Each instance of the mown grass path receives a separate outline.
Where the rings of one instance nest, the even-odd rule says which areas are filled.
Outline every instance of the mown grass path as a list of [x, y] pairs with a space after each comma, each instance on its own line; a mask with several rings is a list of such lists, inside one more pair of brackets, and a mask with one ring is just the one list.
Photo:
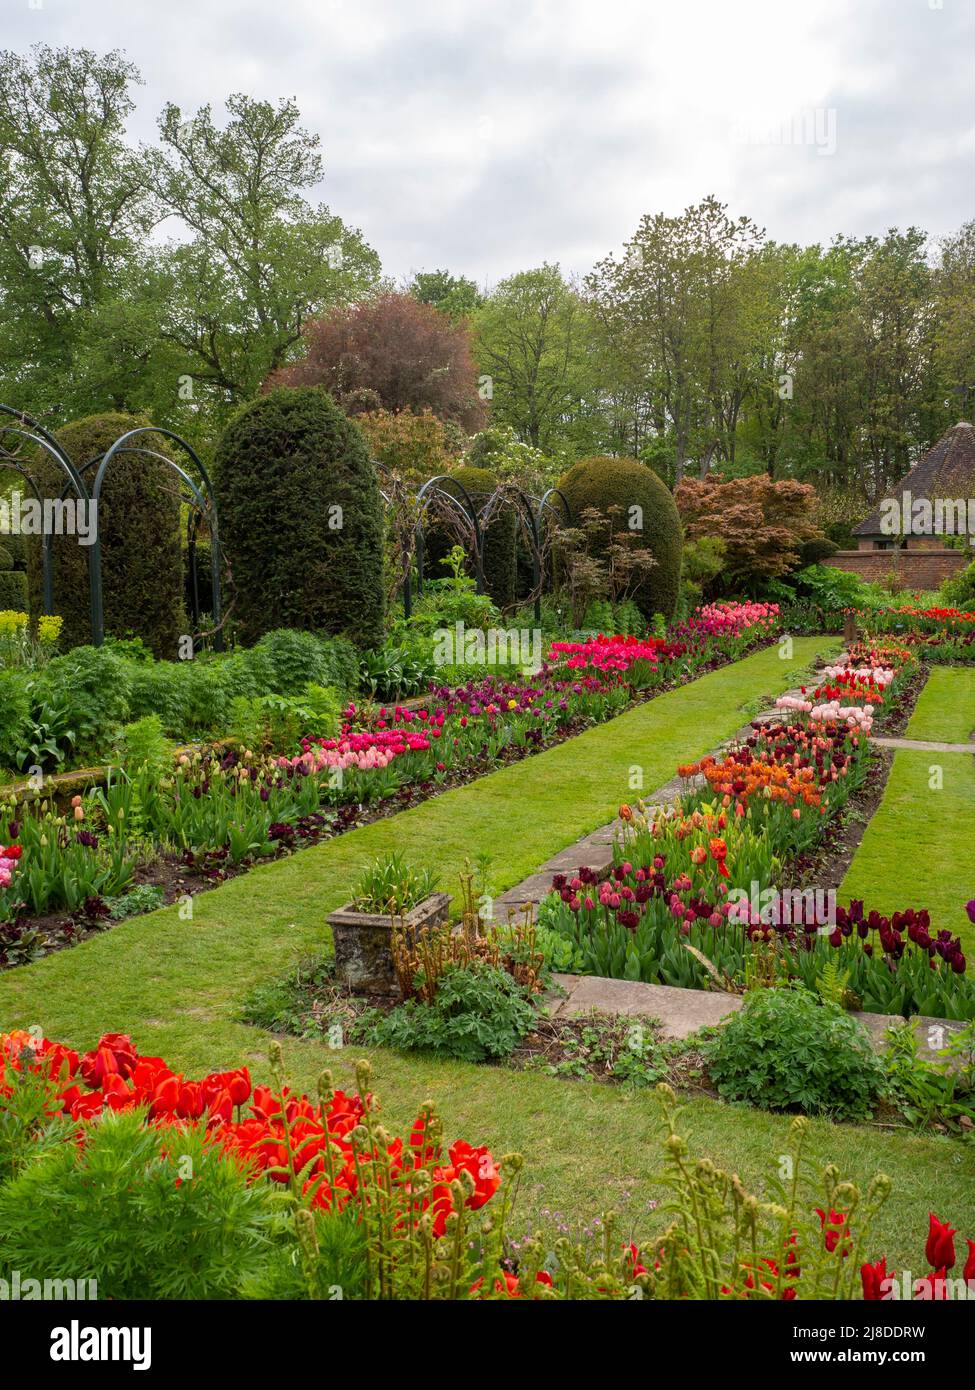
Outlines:
[[[281, 977], [301, 952], [326, 945], [325, 913], [345, 900], [350, 880], [375, 856], [393, 847], [439, 869], [452, 888], [467, 856], [490, 853], [496, 890], [517, 883], [547, 858], [613, 817], [621, 801], [637, 799], [628, 777], [639, 765], [648, 793], [670, 778], [676, 764], [699, 756], [735, 731], [751, 713], [797, 682], [797, 667], [839, 648], [834, 638], [799, 639], [789, 663], [773, 647], [658, 698], [548, 751], [396, 816], [261, 868], [198, 898], [192, 921], [182, 921], [173, 907], [121, 925], [70, 950], [0, 976], [0, 1028], [39, 1024], [48, 1035], [85, 1048], [108, 1029], [130, 1032], [143, 1054], [159, 1054], [191, 1076], [246, 1061], [265, 1080], [266, 1035], [233, 1019], [240, 1000], [254, 984]], [[444, 1116], [447, 1135], [524, 1153], [529, 1164], [520, 1217], [525, 1229], [539, 1225], [553, 1234], [540, 1211], [560, 1211], [570, 1224], [587, 1221], [609, 1206], [621, 1211], [624, 1231], [647, 1229], [647, 1203], [665, 1195], [653, 1179], [660, 1169], [658, 1104], [652, 1093], [627, 1094], [618, 1088], [356, 1048], [331, 1051], [320, 1041], [285, 1040], [290, 1075], [299, 1087], [310, 1090], [323, 1066], [347, 1085], [357, 1056], [371, 1055], [388, 1126], [407, 1125], [422, 1100], [432, 1097]], [[899, 1197], [877, 1225], [877, 1249], [900, 1266], [920, 1259], [929, 1206], [975, 1236], [975, 1190], [972, 1155], [950, 1141], [812, 1122], [809, 1149], [816, 1164], [834, 1160], [845, 1175], [864, 1183], [880, 1168], [893, 1177]], [[757, 1182], [788, 1148], [789, 1119], [697, 1098], [686, 1105], [685, 1124], [697, 1151]]]
[[[868, 826], [839, 891], [840, 902], [852, 896], [885, 913], [910, 906], [929, 909], [935, 929], [948, 929], [961, 936], [971, 970], [975, 967], [975, 933], [964, 911], [965, 905], [975, 894], [975, 756], [954, 752], [898, 750], [881, 803]], [[912, 717], [905, 737], [948, 742], [965, 742], [975, 725], [975, 669], [934, 667]]]
[[[326, 943], [325, 914], [346, 900], [350, 881], [379, 854], [394, 848], [439, 871], [445, 887], [455, 892], [466, 859], [489, 854], [494, 888], [503, 890], [582, 835], [612, 819], [621, 801], [636, 800], [631, 773], [639, 767], [647, 792], [671, 777], [676, 763], [703, 754], [745, 722], [744, 704], [789, 686], [798, 665], [836, 647], [830, 639], [802, 639], [787, 664], [774, 646], [635, 708], [566, 742], [398, 814], [257, 869], [195, 899], [192, 920], [182, 920], [175, 906], [125, 923], [76, 947], [0, 976], [0, 1025], [38, 1023], [47, 1035], [86, 1045], [101, 1031], [112, 1028], [138, 1033], [142, 1047], [163, 1052], [179, 1064], [207, 1065], [209, 1053], [239, 1000], [251, 985], [282, 973], [298, 951]], [[197, 1039], [187, 1017], [211, 1019], [210, 1039]]]

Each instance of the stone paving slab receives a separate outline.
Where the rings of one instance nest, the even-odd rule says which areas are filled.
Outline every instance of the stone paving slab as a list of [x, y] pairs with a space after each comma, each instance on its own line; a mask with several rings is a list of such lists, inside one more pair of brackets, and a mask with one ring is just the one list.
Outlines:
[[874, 737], [871, 741], [876, 745], [896, 750], [965, 753], [975, 756], [975, 743], [955, 743], [897, 738]]
[[567, 981], [575, 981], [567, 998], [559, 1001], [552, 1011], [554, 1017], [579, 1018], [594, 1012], [614, 1016], [640, 1017], [659, 1021], [664, 1039], [683, 1039], [705, 1026], [716, 1025], [741, 1008], [743, 998], [734, 995], [676, 988], [601, 977], [555, 975], [555, 983], [562, 985]]
[[[743, 996], [600, 977], [557, 974], [553, 976], [553, 988], [542, 1000], [552, 1017], [579, 1018], [594, 1013], [606, 1015], [652, 1019], [658, 1022], [663, 1039], [684, 1039], [706, 1026], [717, 1026], [742, 1008]], [[961, 1022], [916, 1015], [912, 1021], [921, 1058], [938, 1061], [938, 1051], [948, 1043], [951, 1034], [966, 1026]], [[877, 1051], [884, 1050], [886, 1029], [903, 1021], [900, 1017], [863, 1012], [851, 1014], [867, 1031]]]

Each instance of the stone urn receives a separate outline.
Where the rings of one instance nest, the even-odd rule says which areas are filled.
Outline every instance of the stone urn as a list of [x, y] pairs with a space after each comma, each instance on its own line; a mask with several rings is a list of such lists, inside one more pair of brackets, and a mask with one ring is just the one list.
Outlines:
[[350, 903], [330, 914], [327, 921], [333, 932], [337, 980], [355, 992], [399, 995], [400, 991], [393, 963], [392, 938], [395, 929], [402, 930], [409, 941], [415, 941], [420, 929], [446, 924], [449, 916], [450, 895], [435, 892], [401, 917], [360, 912]]

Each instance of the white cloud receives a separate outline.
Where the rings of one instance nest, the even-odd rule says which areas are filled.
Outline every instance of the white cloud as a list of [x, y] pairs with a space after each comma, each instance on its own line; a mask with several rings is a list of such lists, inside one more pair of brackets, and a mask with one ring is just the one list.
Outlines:
[[[294, 95], [308, 127], [320, 134], [327, 164], [321, 198], [368, 237], [392, 275], [441, 265], [486, 281], [548, 259], [580, 273], [631, 235], [643, 211], [675, 212], [712, 191], [781, 240], [828, 241], [837, 231], [862, 234], [915, 223], [940, 236], [973, 216], [971, 161], [975, 130], [970, 94], [975, 17], [967, 0], [841, 0], [786, 4], [778, 0], [534, 0], [410, 0], [166, 0], [43, 0], [39, 10], [22, 0], [7, 0], [3, 44], [23, 52], [32, 42], [123, 49], [144, 74], [132, 136], [151, 140], [156, 113], [167, 99], [190, 109], [240, 90], [271, 99]], [[771, 142], [772, 131], [799, 129], [805, 112], [833, 112], [836, 153], [819, 154], [815, 144]]]

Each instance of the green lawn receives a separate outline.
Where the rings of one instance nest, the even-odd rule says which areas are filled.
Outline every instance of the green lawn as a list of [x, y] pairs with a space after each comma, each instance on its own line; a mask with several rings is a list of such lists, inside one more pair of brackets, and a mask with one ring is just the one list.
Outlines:
[[[963, 753], [944, 753], [898, 750], [881, 805], [871, 821], [840, 889], [841, 901], [848, 896], [864, 899], [868, 906], [887, 912], [909, 906], [929, 908], [934, 927], [961, 935], [972, 969], [975, 962], [975, 935], [963, 907], [975, 894], [975, 864], [973, 828], [975, 817], [975, 759]], [[975, 671], [964, 668], [933, 668], [906, 733], [908, 738], [963, 743], [975, 726]]]
[[[620, 801], [636, 799], [630, 772], [640, 766], [648, 794], [672, 775], [676, 763], [698, 757], [743, 723], [743, 707], [796, 683], [798, 665], [838, 648], [835, 639], [799, 639], [788, 665], [773, 647], [629, 712], [562, 745], [396, 816], [259, 869], [198, 898], [191, 922], [170, 908], [133, 921], [30, 966], [0, 975], [0, 1027], [40, 1025], [47, 1035], [86, 1048], [105, 1030], [127, 1031], [144, 1053], [160, 1055], [191, 1075], [247, 1060], [262, 1077], [267, 1036], [233, 1020], [240, 1001], [254, 984], [283, 975], [301, 951], [326, 946], [325, 914], [345, 899], [349, 883], [361, 866], [392, 846], [403, 849], [421, 863], [437, 864], [452, 887], [468, 855], [489, 854], [497, 891], [516, 883], [554, 853], [612, 817]], [[440, 1105], [450, 1135], [524, 1152], [530, 1165], [522, 1218], [533, 1225], [546, 1207], [580, 1223], [612, 1204], [640, 1227], [658, 1160], [656, 1098], [496, 1069], [375, 1053], [376, 1083], [391, 1123], [404, 1123], [427, 1096]], [[880, 1168], [891, 1174], [902, 1197], [883, 1221], [876, 1248], [897, 1262], [917, 1265], [929, 1207], [975, 1236], [975, 1186], [971, 1153], [948, 1141], [817, 1123], [812, 1128], [816, 1153], [862, 1183]], [[701, 1151], [753, 1182], [786, 1148], [787, 1121], [699, 1099], [686, 1105], [687, 1125]], [[325, 1065], [346, 1083], [359, 1050], [330, 1052], [323, 1043], [287, 1041], [293, 1080], [306, 1089]]]
[[912, 739], [956, 743], [965, 743], [975, 735], [975, 668], [953, 667], [933, 667], [930, 672], [926, 685], [919, 699], [905, 736]]

